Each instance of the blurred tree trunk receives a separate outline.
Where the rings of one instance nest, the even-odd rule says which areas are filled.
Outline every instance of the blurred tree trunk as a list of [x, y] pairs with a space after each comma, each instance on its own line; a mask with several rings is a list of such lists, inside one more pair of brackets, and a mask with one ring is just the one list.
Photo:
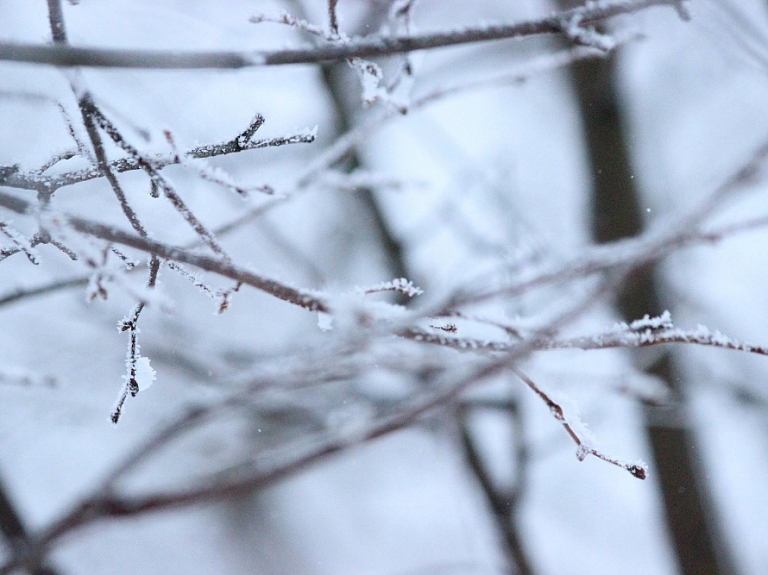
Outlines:
[[[659, 406], [645, 405], [643, 410], [647, 435], [653, 454], [652, 468], [662, 494], [667, 524], [678, 561], [680, 572], [686, 575], [711, 575], [735, 573], [729, 551], [720, 533], [699, 458], [695, 452], [695, 442], [687, 422], [685, 410], [685, 394], [671, 352], [665, 350], [648, 366], [643, 366], [645, 371], [663, 379], [672, 392], [671, 405]], [[616, 59], [613, 55], [606, 59], [581, 62], [572, 68], [572, 82], [582, 119], [593, 183], [592, 210], [592, 233], [596, 242], [605, 243], [640, 234], [644, 230], [638, 191], [635, 185], [614, 82]], [[658, 316], [664, 309], [654, 266], [634, 270], [617, 296], [615, 304], [623, 319], [630, 321], [648, 315]], [[573, 2], [559, 0], [562, 7], [573, 7]]]

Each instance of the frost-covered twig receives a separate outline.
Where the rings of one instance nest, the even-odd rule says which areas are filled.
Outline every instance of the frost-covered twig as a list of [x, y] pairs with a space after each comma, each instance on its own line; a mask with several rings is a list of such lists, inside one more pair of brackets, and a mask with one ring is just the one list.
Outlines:
[[375, 286], [366, 288], [356, 287], [355, 290], [358, 294], [364, 295], [383, 292], [397, 292], [402, 293], [410, 297], [423, 294], [424, 293], [422, 289], [414, 285], [413, 282], [404, 278], [399, 278], [387, 282], [383, 282]]
[[[66, 108], [61, 103], [57, 103], [57, 106], [70, 136], [75, 143], [77, 148], [77, 151], [81, 157], [93, 164], [97, 163], [91, 152], [79, 136], [76, 128]], [[42, 174], [47, 168], [43, 169], [39, 169], [39, 173]]]
[[227, 260], [194, 253], [159, 242], [130, 234], [118, 229], [80, 218], [70, 217], [68, 223], [79, 232], [111, 242], [117, 243], [147, 252], [161, 258], [191, 264], [201, 269], [215, 273], [261, 290], [285, 301], [312, 311], [327, 311], [326, 302], [311, 292], [295, 288], [278, 281], [264, 277], [249, 270], [236, 266]]
[[[228, 141], [215, 144], [201, 145], [182, 153], [181, 156], [191, 159], [203, 159], [237, 153], [244, 151], [301, 143], [313, 143], [316, 137], [316, 129], [306, 129], [296, 133], [278, 137], [258, 140], [245, 140], [244, 136], [248, 130]], [[18, 169], [1, 178], [5, 186], [21, 189], [27, 189], [51, 193], [63, 187], [103, 177], [105, 173], [98, 167], [70, 171], [56, 176], [48, 176], [37, 173], [39, 169], [24, 173], [19, 173]], [[110, 170], [115, 173], [122, 173], [143, 169], [133, 157], [119, 159], [108, 163]], [[178, 153], [144, 157], [159, 171], [167, 166], [182, 163]]]
[[592, 455], [602, 460], [627, 470], [632, 475], [640, 479], [646, 479], [648, 471], [647, 466], [644, 462], [629, 463], [606, 455], [599, 451], [582, 435], [577, 434], [574, 428], [576, 424], [568, 419], [574, 417], [573, 413], [566, 416], [561, 406], [557, 403], [527, 376], [517, 369], [513, 369], [514, 373], [535, 393], [540, 397], [550, 410], [555, 419], [561, 423], [568, 434], [573, 440], [577, 446], [577, 456], [580, 461], [584, 460], [588, 455]]
[[[173, 491], [159, 491], [135, 495], [120, 495], [115, 488], [115, 482], [147, 456], [166, 443], [166, 437], [171, 438], [208, 416], [211, 412], [210, 408], [194, 409], [183, 414], [181, 419], [167, 427], [107, 476], [107, 481], [91, 495], [84, 498], [58, 520], [51, 523], [37, 535], [30, 553], [43, 553], [63, 536], [83, 526], [107, 519], [126, 518], [143, 514], [197, 505], [263, 489], [333, 455], [399, 430], [416, 422], [428, 412], [449, 404], [474, 385], [509, 368], [531, 351], [531, 347], [523, 345], [503, 357], [484, 362], [455, 379], [419, 392], [401, 401], [393, 412], [378, 418], [363, 429], [358, 429], [351, 435], [333, 435], [306, 448], [290, 450], [288, 458], [281, 458], [270, 464], [244, 467], [238, 474], [212, 476], [209, 481]], [[541, 336], [576, 318], [594, 303], [596, 295], [614, 286], [607, 283], [556, 318], [537, 334]], [[6, 575], [24, 563], [28, 555], [16, 555], [0, 568], [0, 575]], [[221, 406], [239, 400], [237, 396], [217, 405]], [[309, 373], [317, 374], [317, 365], [311, 364]]]
[[310, 23], [305, 20], [296, 17], [287, 12], [283, 12], [276, 16], [271, 16], [264, 14], [258, 14], [250, 17], [249, 21], [256, 24], [265, 22], [283, 24], [295, 29], [320, 37], [324, 39], [328, 39], [327, 35], [321, 27]]
[[522, 338], [513, 343], [502, 341], [484, 340], [456, 335], [460, 330], [450, 323], [445, 326], [435, 325], [430, 327], [445, 333], [430, 332], [417, 327], [409, 327], [398, 332], [399, 336], [419, 342], [428, 343], [461, 351], [507, 353], [524, 344], [532, 345], [535, 350], [541, 351], [573, 348], [587, 350], [645, 347], [668, 344], [687, 344], [714, 347], [768, 356], [768, 346], [753, 345], [725, 335], [718, 331], [712, 331], [700, 324], [695, 330], [683, 330], [666, 323], [655, 326], [643, 323], [654, 320], [668, 320], [670, 316], [666, 313], [658, 318], [648, 318], [637, 320], [630, 325], [620, 324], [614, 329], [594, 335], [576, 337], [567, 339], [545, 338], [534, 339]]
[[[280, 198], [251, 210], [228, 223], [216, 229], [217, 235], [224, 235], [229, 233], [255, 218], [284, 203], [286, 199], [296, 196], [298, 192], [308, 190], [318, 183], [323, 184], [325, 177], [321, 174], [338, 163], [373, 134], [401, 115], [398, 110], [387, 109], [379, 116], [371, 119], [351, 129], [337, 138], [328, 148], [312, 161], [297, 177], [292, 190], [286, 193], [284, 198]], [[538, 75], [587, 59], [605, 57], [605, 53], [596, 49], [580, 46], [535, 59], [512, 71], [474, 82], [438, 88], [413, 100], [408, 106], [409, 112], [413, 112], [453, 95], [478, 88], [512, 84], [520, 84]], [[617, 46], [638, 37], [635, 36], [617, 39]]]
[[[174, 151], [174, 156], [175, 162], [181, 165], [195, 174], [202, 179], [233, 191], [243, 198], [247, 197], [250, 191], [255, 190], [271, 195], [274, 194], [274, 190], [268, 186], [263, 186], [247, 187], [236, 184], [230, 175], [219, 168], [212, 167], [202, 159], [189, 157], [185, 154], [181, 154], [176, 151], [176, 146], [172, 135], [169, 130], [164, 130], [164, 135]], [[247, 144], [252, 135], [250, 128], [237, 137], [239, 143], [241, 139]], [[153, 180], [153, 189], [157, 189], [157, 186]]]
[[[123, 231], [117, 228], [82, 218], [69, 216], [65, 220], [67, 225], [81, 233], [110, 242], [128, 246], [153, 255], [160, 258], [189, 264], [251, 286], [285, 301], [312, 311], [328, 311], [327, 303], [313, 292], [298, 289], [276, 280], [264, 277], [249, 270], [236, 266], [229, 261], [196, 253]], [[0, 191], [0, 205], [19, 213], [24, 213], [33, 206], [29, 202]]]
[[[139, 220], [138, 216], [128, 202], [127, 197], [112, 168], [107, 158], [104, 148], [102, 140], [97, 128], [96, 123], [91, 111], [94, 106], [88, 106], [88, 101], [89, 97], [87, 96], [79, 101], [79, 105], [83, 122], [90, 140], [94, 149], [98, 170], [102, 176], [106, 178], [118, 200], [124, 214], [133, 228], [140, 236], [147, 237], [147, 232]], [[75, 91], [74, 85], [72, 90]]]
[[[141, 390], [150, 387], [155, 378], [155, 372], [151, 367], [149, 358], [141, 356], [138, 338], [140, 331], [137, 323], [145, 305], [143, 301], [135, 306], [131, 313], [118, 324], [118, 330], [122, 332], [129, 331], [129, 341], [126, 356], [126, 373], [123, 377], [124, 381], [115, 403], [110, 413], [110, 419], [112, 423], [117, 424], [122, 413], [123, 407], [128, 395], [135, 397]], [[149, 265], [150, 270], [147, 282], [147, 289], [155, 289], [161, 263], [157, 256], [153, 255], [150, 260]]]
[[606, 52], [611, 50], [616, 46], [613, 37], [597, 32], [593, 26], [584, 26], [582, 22], [583, 17], [581, 13], [575, 13], [564, 19], [562, 23], [563, 31], [569, 39], [576, 43], [587, 46]]
[[45, 163], [38, 168], [31, 171], [30, 173], [34, 175], [40, 175], [58, 163], [62, 161], [68, 160], [73, 158], [82, 152], [75, 150], [65, 150], [65, 151], [55, 154]]

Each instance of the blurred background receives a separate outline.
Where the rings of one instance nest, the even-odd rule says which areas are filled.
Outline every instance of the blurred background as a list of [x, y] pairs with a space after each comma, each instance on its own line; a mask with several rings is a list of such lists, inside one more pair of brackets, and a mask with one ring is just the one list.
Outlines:
[[[425, 293], [386, 301], [426, 310], [451, 294], [502, 286], [534, 268], [569, 261], [592, 246], [632, 237], [693, 209], [743, 166], [768, 136], [768, 5], [762, 0], [689, 0], [690, 22], [668, 6], [654, 7], [596, 24], [621, 45], [603, 56], [575, 60], [572, 39], [552, 36], [466, 45], [378, 59], [384, 80], [372, 106], [354, 67], [345, 63], [224, 70], [82, 69], [81, 76], [101, 110], [143, 154], [167, 154], [180, 149], [231, 141], [260, 113], [265, 120], [255, 137], [266, 140], [318, 130], [314, 142], [255, 149], [207, 160], [206, 173], [248, 188], [269, 186], [277, 195], [249, 192], [247, 199], [181, 165], [163, 170], [198, 218], [215, 231], [236, 263], [297, 286], [336, 295], [404, 276]], [[472, 573], [573, 574], [762, 574], [768, 572], [768, 375], [765, 357], [701, 346], [670, 345], [638, 349], [544, 351], [530, 354], [517, 366], [587, 424], [602, 449], [612, 456], [649, 463], [646, 482], [593, 457], [578, 461], [574, 443], [539, 397], [513, 374], [496, 375], [404, 429], [345, 450], [265, 488], [200, 505], [94, 523], [61, 539], [42, 560], [49, 573], [213, 573], [417, 575]], [[215, 402], [257, 377], [272, 386], [244, 409], [194, 431], [132, 471], [123, 484], [129, 494], [181, 486], [237, 469], [247, 461], [281, 461], [335, 434], [353, 433], [440, 375], [464, 374], [476, 362], [473, 355], [424, 344], [402, 350], [387, 340], [364, 350], [351, 376], [316, 377], [308, 366], [345, 365], [333, 352], [351, 336], [342, 319], [332, 331], [320, 330], [317, 315], [245, 286], [233, 295], [226, 313], [178, 272], [161, 269], [157, 300], [141, 314], [140, 350], [157, 373], [153, 387], [128, 400], [116, 426], [108, 416], [122, 385], [128, 336], [114, 328], [132, 309], [146, 276], [145, 257], [126, 250], [140, 265], [130, 274], [109, 267], [108, 298], [91, 300], [94, 270], [50, 245], [40, 245], [38, 266], [19, 253], [0, 260], [0, 518], [7, 561], [18, 542], [46, 527], [92, 491], [135, 447], [188, 407]], [[705, 326], [741, 340], [768, 345], [768, 237], [762, 224], [768, 213], [765, 184], [756, 176], [719, 206], [706, 222], [714, 230], [747, 223], [741, 232], [681, 250], [630, 273], [619, 289], [593, 304], [565, 333], [593, 333], [667, 310], [679, 327]], [[276, 20], [283, 11], [329, 32], [328, 4], [322, 1], [86, 0], [62, 5], [69, 41], [76, 46], [193, 50], [265, 50], [321, 44], [327, 40]], [[0, 165], [26, 175], [77, 144], [91, 146], [66, 72], [42, 65], [1, 62], [0, 75]], [[378, 33], [416, 34], [540, 18], [580, 2], [465, 0], [338, 0], [339, 32], [350, 37]], [[494, 301], [474, 313], [523, 330], [589, 296], [590, 284], [573, 283]], [[195, 233], [167, 202], [151, 197], [148, 176], [138, 171], [119, 175], [128, 200], [153, 238], [178, 246], [195, 242]], [[54, 209], [130, 229], [104, 177], [61, 187], [50, 200]], [[51, 41], [46, 2], [0, 1], [0, 41], [45, 44]], [[354, 134], [356, 145], [330, 166], [296, 182], [344, 134]], [[2, 221], [25, 236], [36, 233], [37, 220], [1, 209]], [[45, 172], [55, 175], [89, 168], [93, 161], [75, 154]], [[458, 320], [459, 333], [490, 339], [499, 327]], [[99, 254], [98, 243], [71, 233], [64, 242], [80, 254]], [[213, 288], [229, 289], [234, 282], [201, 272], [198, 279]], [[2, 190], [35, 202], [36, 190], [2, 186]], [[125, 153], [110, 142], [106, 153], [113, 161]]]

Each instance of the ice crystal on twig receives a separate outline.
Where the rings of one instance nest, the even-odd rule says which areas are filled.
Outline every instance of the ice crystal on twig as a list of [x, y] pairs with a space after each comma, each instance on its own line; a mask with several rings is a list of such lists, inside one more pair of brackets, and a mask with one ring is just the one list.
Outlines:
[[563, 22], [563, 31], [572, 41], [582, 45], [595, 48], [604, 52], [608, 52], [614, 49], [616, 45], [616, 41], [610, 36], [597, 32], [593, 26], [582, 26], [583, 14], [577, 11], [569, 18]]
[[212, 299], [216, 305], [216, 310], [215, 314], [221, 314], [229, 308], [232, 294], [238, 292], [243, 283], [239, 281], [232, 287], [226, 289], [220, 288], [212, 288], [202, 281], [198, 274], [187, 271], [179, 262], [169, 261], [167, 264], [169, 268], [175, 271], [185, 279], [191, 283], [203, 293]]

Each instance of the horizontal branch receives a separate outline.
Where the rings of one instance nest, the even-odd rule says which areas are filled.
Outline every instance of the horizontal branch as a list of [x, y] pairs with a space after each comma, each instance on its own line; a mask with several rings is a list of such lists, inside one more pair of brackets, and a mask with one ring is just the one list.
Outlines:
[[77, 231], [106, 241], [131, 247], [157, 256], [161, 258], [192, 265], [199, 268], [234, 280], [256, 288], [280, 299], [311, 311], [330, 312], [326, 303], [316, 295], [292, 287], [272, 279], [267, 278], [235, 265], [223, 259], [194, 253], [143, 237], [126, 232], [122, 230], [78, 217], [69, 217], [68, 224]]
[[617, 15], [632, 13], [654, 6], [666, 5], [675, 7], [682, 15], [682, 0], [619, 0], [611, 3], [596, 2], [536, 20], [504, 25], [488, 25], [414, 36], [372, 37], [308, 48], [248, 52], [228, 51], [185, 52], [175, 51], [93, 48], [23, 44], [4, 42], [0, 43], [0, 60], [70, 67], [78, 66], [91, 67], [159, 69], [237, 69], [246, 67], [303, 64], [319, 64], [341, 61], [353, 58], [369, 58], [474, 43], [547, 34], [562, 34], [567, 32], [572, 22], [578, 22], [578, 26], [586, 26]]
[[[280, 299], [311, 311], [330, 312], [329, 308], [324, 300], [312, 293], [295, 288], [237, 266], [223, 259], [195, 253], [121, 230], [117, 228], [75, 216], [65, 216], [67, 225], [79, 232], [96, 238], [134, 248], [161, 258], [189, 264], [256, 288]], [[0, 191], [0, 206], [22, 214], [34, 211], [33, 203]]]

